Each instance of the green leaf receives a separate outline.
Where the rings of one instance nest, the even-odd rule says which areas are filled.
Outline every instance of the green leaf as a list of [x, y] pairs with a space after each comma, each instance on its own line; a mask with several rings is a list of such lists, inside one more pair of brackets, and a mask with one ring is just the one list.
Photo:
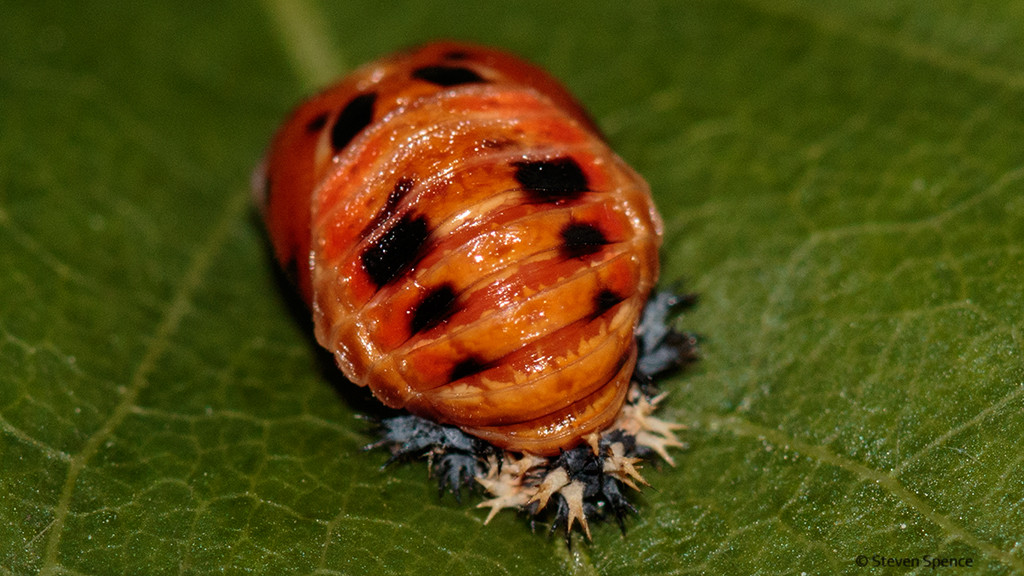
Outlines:
[[[0, 549], [0, 574], [378, 574], [903, 573], [914, 569], [858, 567], [855, 559], [953, 557], [972, 564], [942, 573], [1024, 574], [1024, 458], [1018, 444], [1024, 433], [1024, 5], [1019, 1], [770, 1], [453, 3], [440, 1], [369, 3], [267, 0], [263, 3], [7, 2], [0, 28]], [[379, 469], [386, 456], [359, 448], [372, 439], [359, 415], [373, 410], [372, 400], [340, 377], [309, 337], [310, 325], [279, 283], [248, 199], [248, 177], [278, 122], [305, 93], [372, 57], [434, 37], [457, 37], [506, 47], [548, 67], [586, 103], [619, 152], [649, 179], [666, 222], [663, 283], [684, 280], [702, 299], [684, 326], [703, 335], [704, 361], [667, 384], [666, 416], [688, 425], [676, 468], [646, 469], [650, 483], [624, 538], [612, 523], [595, 528], [593, 543], [546, 538], [509, 512], [483, 527], [485, 512], [438, 495], [423, 463]]]

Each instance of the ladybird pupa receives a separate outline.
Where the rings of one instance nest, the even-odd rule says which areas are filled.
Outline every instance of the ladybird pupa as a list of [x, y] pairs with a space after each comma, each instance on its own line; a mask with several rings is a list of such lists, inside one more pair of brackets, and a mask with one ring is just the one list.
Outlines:
[[[498, 50], [454, 42], [437, 42], [368, 64], [298, 107], [274, 138], [257, 189], [268, 232], [279, 263], [289, 272], [312, 311], [317, 341], [333, 354], [344, 375], [392, 408], [402, 408], [426, 422], [455, 428], [504, 451], [506, 470], [518, 470], [528, 462], [549, 462], [549, 470], [514, 498], [501, 497], [487, 505], [543, 508], [552, 495], [564, 503], [564, 523], [586, 525], [584, 481], [573, 477], [573, 466], [554, 463], [584, 445], [603, 461], [601, 474], [633, 487], [639, 479], [633, 454], [679, 444], [664, 425], [658, 446], [635, 448], [637, 431], [615, 443], [608, 432], [639, 426], [652, 429], [654, 401], [636, 390], [637, 328], [657, 276], [662, 224], [645, 181], [613, 152], [581, 106], [555, 79], [534, 65]], [[496, 494], [498, 473], [470, 463], [463, 471]], [[691, 340], [669, 354], [676, 362], [690, 357]], [[393, 443], [412, 432], [395, 424]]]

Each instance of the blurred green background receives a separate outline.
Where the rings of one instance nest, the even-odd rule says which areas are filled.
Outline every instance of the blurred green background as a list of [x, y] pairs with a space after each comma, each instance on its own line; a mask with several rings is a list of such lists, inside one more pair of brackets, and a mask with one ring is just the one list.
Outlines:
[[[5, 2], [0, 21], [0, 574], [680, 574], [929, 573], [923, 555], [971, 559], [973, 568], [945, 568], [943, 573], [1024, 574], [1024, 360], [1024, 3], [1017, 1], [694, 1], [457, 3], [430, 1], [378, 3], [267, 0], [263, 3]], [[318, 352], [307, 323], [277, 281], [248, 199], [248, 177], [274, 129], [294, 103], [337, 75], [391, 50], [441, 36], [510, 48], [551, 70], [588, 106], [618, 152], [649, 179], [667, 225], [662, 281], [700, 291], [702, 302], [682, 323], [704, 336], [704, 361], [667, 384], [666, 416], [689, 425], [676, 467], [644, 471], [655, 488], [644, 491], [624, 537], [612, 523], [595, 527], [593, 544], [532, 534], [526, 520], [506, 511], [485, 527], [477, 496], [439, 498], [423, 463], [380, 470], [385, 454], [359, 450], [371, 438], [358, 415], [373, 410], [371, 399], [345, 384]], [[878, 568], [875, 556], [918, 558], [918, 568]]]

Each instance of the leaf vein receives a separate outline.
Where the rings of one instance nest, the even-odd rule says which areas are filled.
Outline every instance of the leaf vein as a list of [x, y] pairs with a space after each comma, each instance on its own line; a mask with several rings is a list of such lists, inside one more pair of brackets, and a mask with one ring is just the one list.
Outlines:
[[[952, 536], [977, 549], [1014, 570], [1024, 572], [1024, 559], [1014, 556], [1012, 552], [999, 548], [937, 510], [927, 501], [900, 483], [894, 474], [874, 469], [861, 463], [834, 453], [824, 446], [806, 443], [781, 430], [763, 426], [736, 416], [715, 416], [708, 417], [707, 427], [728, 430], [737, 436], [763, 439], [780, 446], [784, 446], [825, 463], [847, 471], [864, 480], [884, 488], [930, 521], [939, 526]], [[1019, 394], [1011, 394], [1015, 397]]]
[[784, 2], [757, 0], [741, 0], [742, 3], [765, 14], [794, 18], [804, 21], [822, 32], [835, 36], [852, 39], [863, 45], [888, 50], [907, 60], [921, 62], [938, 69], [966, 75], [982, 83], [993, 84], [1018, 92], [1024, 91], [1024, 73], [979, 61], [930, 44], [910, 39], [899, 32], [870, 26], [863, 22], [855, 23], [841, 17], [837, 13], [811, 9], [805, 5], [796, 6], [792, 1]]
[[71, 503], [79, 476], [104, 444], [113, 436], [114, 432], [131, 412], [139, 395], [148, 383], [148, 376], [169, 345], [172, 337], [189, 309], [189, 303], [209, 271], [214, 257], [226, 241], [231, 228], [238, 220], [248, 203], [248, 191], [239, 191], [228, 199], [220, 219], [204, 242], [198, 245], [193, 258], [155, 331], [154, 335], [149, 344], [119, 402], [101, 427], [89, 437], [80, 451], [72, 457], [58, 500], [42, 563], [42, 574], [52, 574], [65, 569], [59, 565], [59, 549], [65, 523], [69, 515]]
[[893, 471], [893, 475], [898, 475], [921, 457], [937, 447], [943, 446], [948, 440], [969, 429], [980, 424], [989, 417], [997, 413], [1012, 402], [1024, 396], [1024, 384], [1022, 384], [997, 402], [988, 406], [969, 419], [950, 429], [924, 446], [913, 455], [897, 465]]
[[311, 87], [320, 86], [343, 74], [347, 67], [342, 53], [335, 45], [332, 38], [319, 24], [327, 20], [311, 3], [301, 0], [265, 0], [261, 3], [272, 21], [288, 54], [304, 82]]

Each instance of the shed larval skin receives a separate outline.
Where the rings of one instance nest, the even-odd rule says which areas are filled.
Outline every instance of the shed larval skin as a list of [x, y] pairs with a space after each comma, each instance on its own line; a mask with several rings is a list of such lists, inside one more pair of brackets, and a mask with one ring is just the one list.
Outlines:
[[369, 388], [384, 403], [461, 429], [507, 450], [552, 456], [612, 424], [622, 407], [636, 363], [635, 328], [658, 273], [657, 255], [662, 227], [644, 180], [609, 149], [586, 113], [554, 79], [540, 69], [506, 53], [461, 43], [439, 42], [367, 66], [302, 105], [278, 133], [268, 155], [262, 193], [264, 214], [278, 260], [290, 272], [313, 311], [317, 340], [334, 354], [347, 379]]

